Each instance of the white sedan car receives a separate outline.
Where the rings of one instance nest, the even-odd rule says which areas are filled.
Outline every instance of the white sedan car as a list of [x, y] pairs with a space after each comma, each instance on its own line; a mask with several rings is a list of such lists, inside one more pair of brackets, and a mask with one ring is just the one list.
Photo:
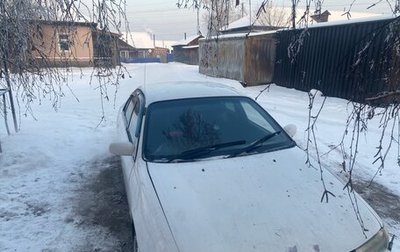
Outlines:
[[305, 165], [305, 155], [290, 137], [293, 132], [293, 127], [282, 128], [269, 114], [252, 99], [242, 95], [232, 88], [214, 83], [187, 82], [183, 83], [162, 83], [144, 86], [135, 90], [118, 114], [119, 142], [110, 145], [110, 152], [121, 156], [123, 172], [130, 211], [134, 227], [134, 250], [145, 252], [239, 252], [259, 251], [264, 252], [368, 252], [387, 251], [389, 238], [381, 219], [362, 198], [356, 195], [357, 207], [352, 203], [341, 182], [329, 172], [324, 173], [327, 189], [336, 197], [330, 197], [328, 203], [320, 201], [323, 192], [319, 171]]

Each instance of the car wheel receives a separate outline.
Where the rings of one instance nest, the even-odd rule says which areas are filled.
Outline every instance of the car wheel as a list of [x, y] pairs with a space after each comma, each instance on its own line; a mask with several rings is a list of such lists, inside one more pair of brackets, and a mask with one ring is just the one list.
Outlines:
[[135, 252], [139, 252], [137, 240], [136, 232], [135, 230], [133, 221], [131, 222], [132, 224], [132, 236], [133, 244], [132, 243], [133, 250], [131, 251]]

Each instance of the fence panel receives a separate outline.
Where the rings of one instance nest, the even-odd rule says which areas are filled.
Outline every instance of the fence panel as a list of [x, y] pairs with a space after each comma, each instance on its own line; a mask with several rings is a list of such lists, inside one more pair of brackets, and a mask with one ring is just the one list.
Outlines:
[[[372, 21], [347, 24], [316, 27], [303, 29], [278, 31], [276, 35], [277, 41], [275, 68], [273, 82], [281, 86], [307, 91], [317, 89], [328, 96], [339, 97], [356, 101], [363, 101], [365, 98], [385, 90], [385, 82], [387, 78], [383, 69], [393, 63], [388, 62], [380, 64], [386, 46], [385, 39], [389, 31], [384, 28], [394, 19], [384, 19]], [[294, 41], [298, 41], [298, 54], [294, 57], [289, 57], [288, 50], [295, 45]], [[359, 58], [360, 51], [364, 57]], [[306, 36], [301, 39], [302, 34]], [[369, 47], [365, 46], [370, 43]]]
[[275, 46], [276, 48], [275, 32], [271, 32], [261, 34], [248, 36], [244, 35], [237, 35], [204, 40], [200, 40], [200, 47], [199, 51], [200, 57], [199, 72], [211, 76], [228, 78], [237, 80], [246, 85], [255, 85], [271, 83], [274, 71], [275, 59]]

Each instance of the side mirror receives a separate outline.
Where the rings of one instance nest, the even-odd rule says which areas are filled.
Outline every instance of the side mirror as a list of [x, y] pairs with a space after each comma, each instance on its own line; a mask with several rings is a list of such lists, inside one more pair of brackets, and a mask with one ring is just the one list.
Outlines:
[[132, 143], [128, 142], [120, 142], [118, 143], [114, 143], [110, 144], [109, 149], [110, 152], [116, 155], [121, 156], [131, 156], [133, 155], [135, 151], [135, 147]]
[[287, 134], [291, 137], [292, 137], [296, 134], [297, 130], [297, 127], [293, 124], [289, 124], [285, 126], [284, 129]]

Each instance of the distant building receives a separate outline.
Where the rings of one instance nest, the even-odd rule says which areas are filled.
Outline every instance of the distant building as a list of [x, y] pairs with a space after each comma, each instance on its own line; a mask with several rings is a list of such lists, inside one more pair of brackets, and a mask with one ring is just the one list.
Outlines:
[[180, 41], [179, 41], [172, 45], [173, 49], [174, 59], [175, 61], [187, 64], [194, 65], [198, 65], [199, 63], [199, 40], [204, 37], [201, 35], [194, 35]]
[[319, 23], [323, 22], [327, 22], [329, 17], [332, 14], [327, 10], [322, 13], [315, 13], [315, 14], [310, 16], [315, 22]]
[[137, 58], [138, 56], [138, 50], [134, 47], [123, 40], [124, 39], [119, 38], [118, 41], [118, 49], [121, 62], [126, 62], [128, 59], [133, 58]]
[[[148, 32], [129, 32], [122, 35], [121, 39], [125, 44], [130, 46], [129, 57], [124, 59], [123, 62], [167, 62], [167, 58], [170, 53], [172, 48], [171, 45], [176, 42], [172, 41], [162, 40], [156, 40], [156, 36]], [[127, 56], [127, 48], [125, 47], [119, 49], [120, 55], [124, 55]]]
[[117, 43], [118, 35], [111, 33], [98, 30], [96, 23], [84, 22], [52, 21], [33, 21], [34, 24], [30, 41], [30, 48], [31, 54], [26, 58], [44, 67], [84, 66], [105, 66], [114, 66], [119, 64], [119, 56], [117, 50]]

